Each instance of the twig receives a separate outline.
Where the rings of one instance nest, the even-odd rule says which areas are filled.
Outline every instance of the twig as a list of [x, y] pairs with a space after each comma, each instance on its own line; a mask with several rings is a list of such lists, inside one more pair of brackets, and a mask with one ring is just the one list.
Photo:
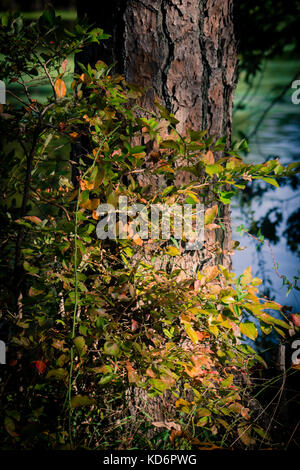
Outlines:
[[33, 54], [36, 58], [38, 62], [44, 70], [47, 77], [49, 81], [53, 91], [54, 100], [56, 101], [56, 96], [55, 87], [51, 76], [46, 65], [41, 61], [38, 55], [34, 52], [33, 53]]
[[298, 428], [300, 423], [300, 420], [299, 420], [294, 429], [286, 446], [285, 450], [287, 450], [288, 447], [292, 440], [294, 435]]

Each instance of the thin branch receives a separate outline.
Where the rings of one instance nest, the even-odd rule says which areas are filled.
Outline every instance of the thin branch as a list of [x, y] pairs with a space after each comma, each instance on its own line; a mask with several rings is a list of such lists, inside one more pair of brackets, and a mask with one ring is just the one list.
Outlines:
[[56, 101], [56, 95], [54, 83], [47, 67], [40, 59], [38, 55], [34, 52], [33, 53], [33, 54], [36, 58], [38, 62], [44, 70], [47, 77], [49, 81], [53, 91], [54, 100]]
[[[25, 106], [27, 107], [25, 108], [31, 107], [32, 110], [32, 104], [27, 103], [20, 98], [11, 91], [9, 90], [7, 90], [7, 94], [11, 95], [12, 97], [21, 103]], [[33, 110], [34, 112], [38, 112], [38, 110], [34, 109]]]

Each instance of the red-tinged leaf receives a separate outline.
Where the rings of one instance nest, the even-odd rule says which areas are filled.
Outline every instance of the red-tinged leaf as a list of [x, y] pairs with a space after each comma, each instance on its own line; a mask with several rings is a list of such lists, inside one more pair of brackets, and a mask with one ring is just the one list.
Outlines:
[[136, 320], [132, 319], [131, 322], [131, 331], [133, 332], [137, 330], [139, 326], [139, 324]]
[[42, 221], [39, 217], [35, 216], [24, 216], [23, 219], [28, 220], [31, 222], [36, 223], [34, 224], [38, 225], [42, 223]]
[[300, 327], [300, 314], [291, 314], [291, 319], [293, 323], [296, 327]]
[[215, 161], [214, 156], [212, 152], [212, 151], [209, 150], [204, 156], [203, 154], [203, 159], [205, 163], [210, 164], [214, 164]]
[[38, 361], [34, 361], [35, 365], [38, 370], [40, 374], [43, 374], [45, 371], [47, 367], [47, 366], [43, 361], [37, 360]]
[[61, 66], [64, 72], [66, 71], [67, 63], [68, 65], [68, 61], [66, 58], [62, 63], [62, 65]]
[[130, 362], [127, 362], [126, 365], [126, 367], [128, 375], [128, 379], [129, 383], [136, 383], [138, 380], [138, 375], [137, 373], [132, 366]]

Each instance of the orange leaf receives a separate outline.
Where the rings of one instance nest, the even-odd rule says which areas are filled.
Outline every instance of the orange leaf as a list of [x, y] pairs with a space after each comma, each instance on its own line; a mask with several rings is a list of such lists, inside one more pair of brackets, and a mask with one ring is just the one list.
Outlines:
[[66, 97], [67, 90], [66, 86], [63, 80], [61, 79], [57, 79], [54, 86], [55, 92], [58, 98], [63, 98], [65, 95]]
[[89, 190], [94, 189], [94, 183], [92, 182], [87, 181], [89, 180], [80, 180], [80, 186], [82, 191], [86, 190], [87, 189]]
[[133, 238], [133, 242], [137, 245], [139, 246], [143, 246], [143, 242], [141, 238], [140, 238], [138, 234], [135, 234]]
[[99, 218], [99, 217], [96, 210], [94, 210], [92, 214], [92, 218], [95, 220], [98, 220]]
[[214, 164], [215, 160], [214, 161], [214, 156], [212, 152], [212, 151], [209, 150], [204, 156], [203, 154], [203, 159], [205, 163], [210, 164]]
[[73, 132], [69, 134], [70, 137], [75, 140], [78, 138], [79, 134], [77, 132]]
[[31, 222], [36, 223], [34, 224], [38, 225], [42, 223], [42, 221], [39, 217], [35, 216], [24, 216], [23, 219], [28, 220]]
[[93, 211], [96, 210], [100, 203], [100, 199], [96, 198], [98, 199], [89, 199], [86, 201], [80, 204], [80, 207]]

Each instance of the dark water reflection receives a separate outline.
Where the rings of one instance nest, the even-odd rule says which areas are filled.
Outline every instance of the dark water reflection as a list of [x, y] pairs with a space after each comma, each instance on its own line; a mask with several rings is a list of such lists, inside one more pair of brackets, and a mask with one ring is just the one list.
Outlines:
[[[278, 272], [292, 281], [294, 276], [300, 275], [300, 258], [289, 249], [284, 234], [287, 224], [288, 217], [300, 207], [300, 184], [292, 186], [290, 181], [277, 188], [267, 185], [267, 191], [261, 196], [251, 196], [247, 202], [241, 206], [240, 200], [235, 200], [232, 206], [233, 238], [241, 242], [247, 249], [243, 251], [237, 251], [233, 258], [235, 273], [240, 274], [247, 266], [252, 265], [253, 271], [257, 276], [264, 278], [264, 289], [269, 288], [270, 295], [277, 301], [285, 305], [292, 305], [294, 312], [300, 312], [300, 291], [294, 290], [286, 297], [286, 287], [282, 287], [282, 280], [276, 274], [274, 268], [274, 257], [278, 266]], [[290, 163], [294, 161], [300, 161], [300, 106], [292, 103], [291, 96], [294, 90], [290, 89], [282, 100], [274, 105], [267, 115], [256, 134], [248, 140], [250, 152], [246, 158], [249, 161], [262, 162], [278, 156], [280, 163]], [[246, 106], [242, 111], [235, 108], [234, 117], [234, 138], [238, 139], [241, 134], [250, 135], [263, 112], [271, 101], [280, 93], [279, 87], [284, 87], [289, 83], [300, 68], [300, 61], [273, 61], [268, 64], [261, 77], [257, 77], [256, 83], [245, 101]], [[264, 216], [271, 209], [276, 210], [282, 214], [282, 222], [276, 226], [276, 232], [279, 239], [278, 244], [271, 244], [272, 252], [265, 245], [259, 253], [256, 249], [257, 243], [252, 241], [250, 237], [241, 235], [235, 232], [236, 227], [242, 223], [248, 228], [251, 220], [251, 211], [256, 220]], [[246, 84], [240, 79], [235, 98], [236, 105], [247, 90]]]

